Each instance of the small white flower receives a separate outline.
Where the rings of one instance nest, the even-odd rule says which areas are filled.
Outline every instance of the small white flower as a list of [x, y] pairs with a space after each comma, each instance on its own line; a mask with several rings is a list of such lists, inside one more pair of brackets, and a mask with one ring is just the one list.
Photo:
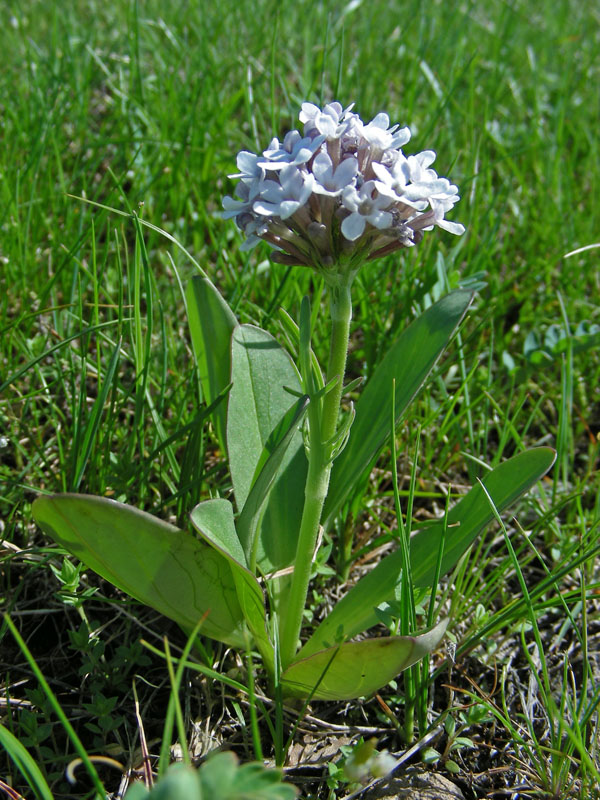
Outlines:
[[260, 177], [264, 174], [258, 164], [261, 159], [258, 155], [247, 151], [240, 151], [237, 156], [236, 162], [239, 172], [229, 175], [230, 178], [239, 178], [245, 181], [252, 180]]
[[340, 103], [334, 102], [324, 106], [322, 111], [315, 105], [311, 103], [303, 103], [299, 115], [300, 121], [304, 123], [306, 135], [320, 134], [323, 135], [329, 140], [339, 136], [341, 126], [340, 123], [346, 113], [350, 110], [351, 106], [344, 112]]
[[317, 194], [327, 195], [333, 197], [339, 195], [345, 187], [350, 185], [354, 180], [358, 172], [358, 163], [356, 158], [350, 157], [345, 159], [335, 168], [332, 160], [327, 152], [321, 151], [315, 158], [312, 165], [312, 171], [316, 180], [313, 191]]
[[260, 242], [262, 237], [268, 232], [268, 221], [264, 218], [257, 218], [250, 214], [244, 214], [235, 219], [237, 224], [247, 237], [240, 247], [240, 251], [248, 251], [254, 248]]
[[385, 113], [381, 112], [374, 117], [369, 124], [363, 126], [361, 132], [362, 137], [374, 147], [382, 151], [388, 149], [396, 149], [406, 144], [410, 139], [410, 130], [406, 127], [398, 130], [399, 126], [389, 127], [389, 116]]
[[293, 165], [286, 165], [279, 174], [279, 182], [272, 180], [265, 180], [260, 198], [253, 203], [253, 210], [260, 215], [275, 217], [285, 220], [294, 214], [298, 209], [306, 204], [313, 190], [315, 180], [312, 173], [304, 172]]
[[346, 239], [353, 241], [357, 240], [364, 232], [367, 223], [379, 229], [389, 228], [393, 221], [392, 215], [385, 210], [390, 204], [389, 198], [378, 194], [376, 190], [375, 181], [366, 181], [358, 192], [354, 186], [347, 186], [342, 193], [342, 206], [351, 212], [342, 222], [341, 230]]
[[315, 152], [324, 140], [325, 136], [319, 136], [313, 139], [309, 137], [302, 138], [297, 129], [287, 133], [281, 145], [276, 137], [271, 142], [269, 148], [263, 152], [266, 160], [258, 161], [258, 167], [267, 170], [279, 170], [289, 165], [302, 165], [309, 161]]
[[222, 213], [223, 218], [228, 219], [239, 215], [245, 212], [251, 211], [252, 204], [259, 195], [263, 181], [256, 179], [248, 183], [240, 182], [236, 187], [235, 194], [241, 199], [237, 200], [228, 196], [224, 197], [222, 203], [224, 210]]

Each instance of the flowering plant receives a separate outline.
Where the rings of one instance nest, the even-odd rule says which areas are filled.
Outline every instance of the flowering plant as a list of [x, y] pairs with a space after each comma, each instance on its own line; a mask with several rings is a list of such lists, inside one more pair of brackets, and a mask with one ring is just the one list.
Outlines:
[[340, 417], [352, 308], [351, 283], [364, 262], [416, 244], [434, 226], [461, 235], [463, 227], [444, 218], [459, 198], [457, 188], [432, 170], [433, 150], [406, 156], [402, 151], [410, 136], [408, 128], [391, 127], [383, 112], [366, 125], [353, 110], [332, 102], [322, 109], [305, 102], [300, 115], [304, 132], [292, 131], [259, 154], [239, 153], [236, 198], [224, 198], [224, 217], [234, 219], [246, 236], [245, 249], [265, 240], [274, 248], [273, 261], [314, 268], [328, 286], [331, 321], [329, 364], [323, 372], [311, 348], [311, 315], [308, 297], [302, 303], [298, 325], [286, 314], [281, 315], [291, 355], [266, 330], [240, 323], [207, 277], [194, 277], [187, 290], [187, 308], [196, 361], [216, 437], [228, 459], [234, 501], [218, 497], [198, 504], [190, 518], [200, 538], [122, 503], [81, 495], [42, 497], [34, 503], [34, 515], [43, 530], [109, 581], [191, 630], [204, 615], [203, 634], [241, 649], [251, 640], [260, 654], [272, 687], [283, 695], [320, 699], [345, 699], [371, 694], [439, 644], [448, 623], [444, 620], [424, 633], [405, 630], [401, 635], [350, 641], [377, 624], [379, 607], [396, 599], [400, 585], [431, 586], [453, 566], [483, 528], [549, 469], [555, 455], [548, 447], [522, 452], [495, 468], [439, 521], [386, 557], [344, 596], [304, 642], [300, 632], [321, 529], [328, 530], [388, 441], [396, 423], [427, 378], [468, 309], [473, 295], [464, 289], [451, 292], [429, 308], [396, 339], [366, 385], [356, 405]]

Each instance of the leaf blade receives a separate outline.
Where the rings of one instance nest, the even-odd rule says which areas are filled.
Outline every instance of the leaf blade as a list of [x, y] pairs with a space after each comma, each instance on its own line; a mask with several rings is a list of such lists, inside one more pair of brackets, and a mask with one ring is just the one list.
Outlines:
[[447, 295], [431, 306], [405, 329], [394, 343], [365, 387], [355, 407], [356, 414], [347, 445], [333, 465], [329, 490], [324, 509], [323, 524], [327, 530], [361, 476], [385, 446], [390, 434], [392, 380], [396, 380], [395, 397], [396, 424], [429, 375], [467, 311], [474, 294], [467, 290], [457, 290]]
[[[206, 277], [194, 276], [186, 288], [186, 301], [189, 327], [202, 390], [208, 404], [212, 404], [230, 383], [231, 361], [230, 343], [232, 332], [239, 324], [233, 312], [216, 288]], [[225, 452], [227, 408], [225, 404], [221, 404], [213, 413], [215, 429], [221, 447]]]
[[209, 611], [201, 633], [236, 647], [244, 645], [243, 618], [229, 564], [221, 554], [193, 536], [149, 514], [107, 498], [73, 494], [37, 497], [31, 510], [37, 523], [47, 535], [108, 581], [137, 600], [155, 609], [187, 629], [192, 629], [204, 614]]
[[213, 499], [198, 504], [190, 514], [191, 522], [204, 539], [227, 559], [233, 576], [239, 605], [264, 659], [266, 668], [272, 671], [274, 658], [273, 649], [268, 636], [266, 625], [266, 615], [263, 592], [257, 579], [248, 569], [245, 554], [236, 532], [232, 505], [227, 499]]
[[[238, 326], [232, 335], [232, 386], [229, 398], [227, 429], [227, 439], [231, 473], [237, 508], [242, 511], [248, 499], [265, 446], [271, 434], [290, 408], [290, 396], [286, 386], [302, 395], [300, 379], [297, 370], [288, 354], [269, 333], [251, 325]], [[286, 565], [293, 559], [303, 505], [307, 465], [301, 434], [298, 430], [293, 436], [280, 464], [260, 521], [257, 562], [263, 571], [268, 572]]]
[[[256, 561], [257, 539], [257, 530], [261, 514], [276, 476], [299, 425], [304, 417], [308, 406], [308, 396], [302, 396], [286, 413], [272, 432], [265, 445], [257, 466], [252, 486], [237, 523], [238, 535], [249, 564]], [[293, 552], [285, 554], [285, 548], [279, 547], [277, 557], [273, 552], [265, 553], [264, 548], [258, 563], [263, 571], [270, 572], [287, 564]], [[285, 543], [286, 538], [283, 534], [271, 544], [280, 545]]]
[[[397, 550], [387, 556], [346, 594], [317, 628], [301, 650], [300, 655], [307, 656], [323, 648], [325, 644], [342, 637], [348, 640], [378, 623], [374, 609], [382, 603], [393, 600], [402, 565], [401, 551]], [[504, 462], [485, 476], [483, 482], [500, 512], [506, 509], [549, 470], [556, 455], [551, 448], [543, 447], [525, 451]], [[441, 574], [451, 569], [477, 536], [493, 518], [493, 513], [481, 487], [477, 484], [449, 512]], [[434, 575], [440, 539], [445, 523], [441, 520], [417, 534], [410, 542], [412, 579], [416, 586], [428, 586]], [[510, 477], [517, 478], [511, 484]]]
[[281, 679], [284, 694], [323, 700], [346, 700], [372, 694], [398, 675], [402, 671], [435, 649], [443, 637], [447, 626], [447, 620], [443, 620], [436, 627], [425, 633], [417, 636], [400, 636], [377, 638], [331, 646], [312, 655], [295, 661], [283, 672]]

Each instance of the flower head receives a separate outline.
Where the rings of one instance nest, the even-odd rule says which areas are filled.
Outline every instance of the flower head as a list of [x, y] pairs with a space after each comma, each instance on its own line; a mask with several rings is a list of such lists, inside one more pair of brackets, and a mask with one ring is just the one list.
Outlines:
[[431, 149], [407, 157], [401, 149], [410, 141], [410, 129], [390, 124], [389, 116], [381, 111], [366, 125], [350, 106], [345, 109], [336, 101], [321, 108], [311, 103], [303, 103], [299, 117], [304, 126], [303, 134], [295, 130], [288, 132], [281, 143], [276, 137], [260, 155], [241, 150], [237, 158], [238, 173], [229, 177], [239, 178], [234, 198], [224, 197], [224, 218], [234, 218], [247, 237], [243, 249], [249, 249], [261, 240], [268, 241], [277, 251], [273, 258], [282, 263], [314, 267], [326, 275], [355, 272], [363, 262], [403, 247], [415, 246], [421, 239], [424, 231], [437, 226], [455, 234], [464, 233], [464, 226], [444, 218], [459, 199], [457, 187], [431, 169], [436, 155]]

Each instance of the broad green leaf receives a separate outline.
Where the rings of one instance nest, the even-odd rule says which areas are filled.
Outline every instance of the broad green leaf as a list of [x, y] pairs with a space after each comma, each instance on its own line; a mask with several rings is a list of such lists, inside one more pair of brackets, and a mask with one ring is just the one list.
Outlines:
[[284, 386], [300, 391], [300, 381], [296, 369], [287, 353], [268, 332], [251, 325], [243, 325], [234, 330], [231, 338], [232, 358], [231, 380], [233, 385], [230, 391], [227, 428], [227, 439], [233, 486], [238, 509], [243, 509], [251, 488], [257, 466], [270, 435], [290, 407], [291, 396]]
[[264, 545], [261, 549], [259, 539], [256, 535], [261, 514], [278, 470], [308, 407], [308, 396], [302, 396], [284, 415], [267, 440], [255, 471], [255, 477], [250, 492], [236, 526], [248, 563], [252, 566], [258, 551], [259, 557], [258, 562], [262, 571], [266, 573], [271, 572], [289, 559], [293, 559], [294, 553], [285, 552], [284, 546], [290, 538], [283, 535], [273, 538], [269, 552], [265, 552]]
[[473, 293], [465, 290], [457, 290], [447, 295], [430, 307], [404, 331], [393, 344], [365, 387], [356, 405], [356, 413], [347, 445], [333, 465], [328, 495], [324, 506], [323, 525], [327, 530], [364, 472], [379, 454], [389, 439], [392, 408], [392, 383], [395, 378], [395, 406], [396, 424], [429, 375], [470, 305]]
[[[397, 550], [386, 557], [348, 592], [319, 626], [299, 653], [304, 657], [340, 639], [350, 639], [378, 623], [375, 610], [382, 602], [393, 601], [402, 566], [401, 551]], [[542, 447], [525, 451], [504, 462], [486, 475], [482, 481], [500, 513], [511, 505], [548, 471], [554, 461], [555, 453], [551, 448]], [[489, 502], [478, 483], [449, 511], [441, 575], [451, 569], [479, 534], [495, 518]], [[423, 587], [429, 586], [433, 580], [444, 523], [440, 521], [414, 535], [410, 547], [412, 578], [416, 586]]]
[[[230, 341], [233, 330], [239, 323], [229, 306], [215, 287], [206, 277], [197, 276], [192, 278], [186, 290], [187, 312], [192, 342], [202, 388], [207, 403], [213, 403], [230, 383], [231, 361]], [[221, 448], [225, 453], [227, 408], [224, 402], [214, 412], [214, 425]]]
[[284, 457], [276, 479], [271, 490], [259, 525], [257, 563], [261, 571], [265, 574], [290, 566], [294, 560], [302, 515], [307, 469], [307, 462], [300, 431], [294, 437]]
[[[264, 449], [271, 435], [289, 409], [293, 398], [284, 386], [301, 394], [301, 385], [298, 373], [290, 357], [269, 333], [250, 325], [244, 325], [235, 329], [232, 335], [232, 366], [227, 427], [227, 441], [231, 473], [237, 508], [242, 511], [248, 499]], [[307, 467], [301, 432], [297, 431], [293, 435], [282, 460], [268, 497], [260, 523], [258, 563], [263, 571], [268, 572], [289, 564], [293, 560], [302, 511]]]
[[230, 502], [224, 499], [215, 499], [201, 503], [194, 508], [190, 516], [192, 523], [205, 540], [228, 560], [235, 583], [239, 604], [250, 629], [253, 634], [266, 666], [271, 672], [273, 663], [273, 649], [268, 637], [263, 592], [256, 578], [248, 569], [245, 555], [237, 534], [234, 521], [233, 508]]
[[443, 638], [447, 625], [446, 619], [428, 632], [417, 636], [398, 636], [370, 639], [357, 642], [348, 642], [319, 651], [310, 656], [294, 662], [283, 672], [281, 679], [284, 694], [323, 700], [345, 700], [370, 695], [395, 678], [398, 674], [435, 649]]
[[188, 630], [193, 628], [204, 614], [208, 613], [201, 630], [203, 634], [236, 647], [244, 647], [244, 618], [237, 597], [235, 582], [227, 559], [219, 552], [194, 536], [144, 512], [106, 498], [72, 494], [39, 497], [34, 501], [32, 512], [35, 520], [47, 535], [78, 558], [88, 567], [129, 595], [160, 612]]

